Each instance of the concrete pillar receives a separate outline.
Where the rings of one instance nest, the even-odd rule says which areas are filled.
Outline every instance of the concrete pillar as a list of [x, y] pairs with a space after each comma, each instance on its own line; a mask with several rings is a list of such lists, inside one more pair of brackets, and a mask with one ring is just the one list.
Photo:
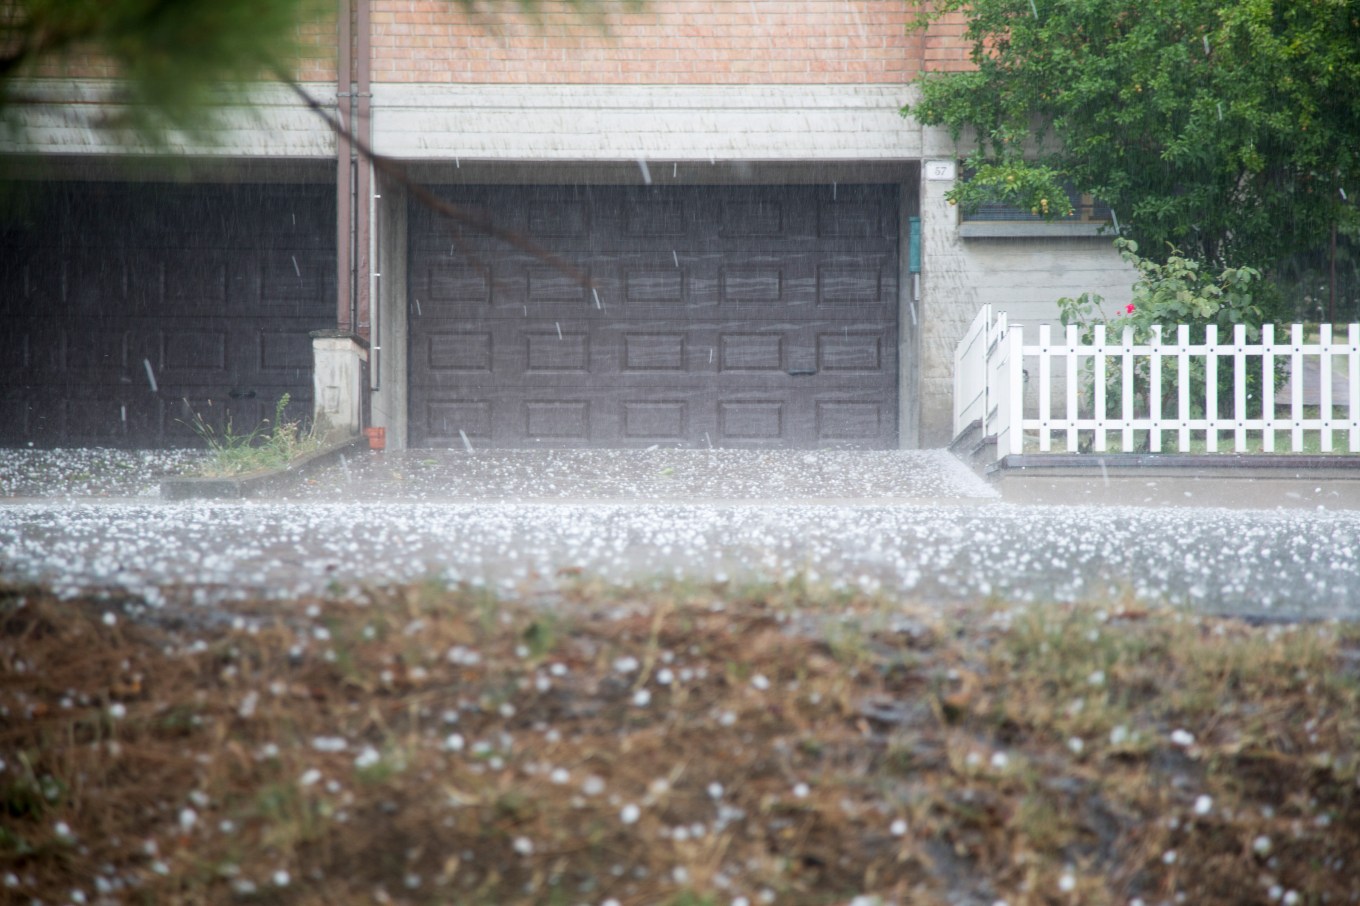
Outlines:
[[373, 344], [370, 363], [372, 425], [386, 428], [386, 447], [389, 451], [406, 449], [408, 425], [407, 351], [408, 343], [407, 230], [408, 194], [399, 184], [385, 180], [380, 185], [380, 197], [376, 206], [376, 240]]
[[925, 161], [922, 168], [920, 211], [922, 227], [922, 282], [920, 352], [921, 395], [920, 438], [922, 445], [930, 447], [944, 446], [952, 440], [953, 416], [953, 357], [955, 348], [978, 310], [977, 274], [959, 237], [957, 209], [949, 205], [945, 195], [957, 179], [957, 163], [952, 153], [942, 153]]
[[323, 330], [311, 332], [314, 361], [314, 418], [317, 425], [325, 430], [329, 438], [336, 440], [359, 435], [362, 425], [363, 381], [368, 354], [367, 343], [347, 330]]
[[919, 274], [913, 270], [911, 231], [919, 210], [919, 177], [912, 181], [900, 184], [899, 233], [898, 393], [899, 407], [898, 419], [899, 449], [913, 449], [921, 447], [921, 384], [920, 339], [921, 333], [919, 295], [920, 285]]

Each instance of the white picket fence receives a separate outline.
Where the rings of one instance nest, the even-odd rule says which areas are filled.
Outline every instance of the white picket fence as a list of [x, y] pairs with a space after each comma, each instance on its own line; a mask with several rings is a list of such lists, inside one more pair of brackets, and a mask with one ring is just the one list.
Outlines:
[[[993, 318], [990, 306], [981, 311], [955, 352], [955, 434], [980, 421], [983, 435], [996, 437], [996, 458], [1027, 452], [1054, 452], [1056, 438], [1065, 451], [1109, 452], [1113, 438], [1119, 450], [1219, 452], [1221, 435], [1232, 434], [1232, 452], [1277, 452], [1277, 432], [1287, 432], [1290, 452], [1306, 451], [1305, 435], [1314, 431], [1321, 451], [1334, 451], [1334, 432], [1348, 433], [1348, 452], [1360, 452], [1360, 324], [1348, 324], [1344, 341], [1335, 337], [1332, 325], [1321, 325], [1317, 341], [1305, 341], [1303, 325], [1290, 325], [1288, 339], [1275, 339], [1275, 325], [1263, 325], [1258, 342], [1248, 342], [1244, 325], [1236, 325], [1231, 341], [1220, 342], [1215, 327], [1208, 327], [1203, 343], [1191, 343], [1189, 326], [1178, 325], [1170, 342], [1167, 330], [1155, 329], [1150, 343], [1135, 344], [1131, 327], [1115, 342], [1097, 325], [1091, 342], [1083, 343], [1075, 326], [1067, 327], [1056, 343], [1050, 325], [1037, 328], [1038, 343], [1026, 344], [1022, 327], [1007, 324], [1004, 312]], [[1312, 370], [1307, 360], [1317, 362], [1318, 402], [1305, 407], [1303, 374]], [[1333, 373], [1337, 358], [1344, 360], [1346, 400], [1341, 404], [1333, 399]], [[1202, 363], [1202, 397], [1191, 399], [1192, 362]], [[1232, 375], [1231, 403], [1219, 400], [1219, 378], [1224, 373]], [[1288, 400], [1279, 398], [1280, 362], [1285, 362], [1290, 376]], [[1249, 393], [1250, 375], [1258, 377], [1256, 399]]]

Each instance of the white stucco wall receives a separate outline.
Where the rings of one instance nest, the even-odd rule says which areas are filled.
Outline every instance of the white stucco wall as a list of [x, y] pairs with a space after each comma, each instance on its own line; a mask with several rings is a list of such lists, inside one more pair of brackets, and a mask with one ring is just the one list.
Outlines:
[[[996, 312], [1006, 312], [1010, 322], [1029, 329], [1043, 323], [1059, 324], [1056, 299], [1089, 291], [1103, 296], [1110, 308], [1128, 303], [1136, 272], [1119, 258], [1113, 246], [1113, 236], [1094, 234], [1093, 228], [1038, 224], [1011, 224], [991, 232], [1008, 232], [1006, 237], [966, 236], [970, 232], [988, 232], [961, 228], [957, 209], [944, 199], [954, 181], [929, 179], [922, 166], [921, 209], [923, 236], [922, 324], [920, 341], [921, 445], [938, 447], [952, 440], [953, 357], [956, 346], [981, 307], [990, 303]], [[924, 131], [925, 158], [956, 159], [960, 153], [942, 129]]]
[[[111, 80], [30, 79], [13, 84], [12, 95], [26, 102], [12, 105], [7, 122], [0, 124], [0, 154], [77, 155], [145, 154], [185, 154], [203, 156], [279, 158], [335, 158], [335, 138], [329, 127], [284, 85], [262, 84], [235, 91], [223, 90], [210, 112], [215, 128], [210, 137], [168, 132], [160, 146], [145, 145], [106, 125], [125, 113], [125, 105], [118, 102], [117, 83]], [[309, 83], [302, 86], [320, 104], [333, 111], [337, 95], [334, 84]]]
[[779, 160], [909, 160], [920, 156], [920, 127], [898, 114], [913, 89], [905, 85], [664, 85], [382, 85], [374, 85], [374, 144], [379, 152], [406, 159], [561, 160], [627, 160], [645, 157], [668, 161]]

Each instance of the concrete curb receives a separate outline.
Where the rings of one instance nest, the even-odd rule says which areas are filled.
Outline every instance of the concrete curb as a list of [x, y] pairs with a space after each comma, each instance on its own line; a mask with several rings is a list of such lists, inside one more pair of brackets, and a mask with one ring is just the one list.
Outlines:
[[1010, 454], [986, 467], [986, 475], [1007, 502], [1025, 504], [1128, 505], [1153, 506], [1209, 506], [1239, 508], [1307, 508], [1360, 509], [1360, 455], [1251, 454]]
[[1360, 455], [1334, 454], [1265, 454], [1097, 453], [1051, 453], [1047, 454], [1011, 454], [986, 467], [987, 477], [995, 479], [1030, 472], [1047, 477], [1142, 476], [1237, 479], [1258, 478], [1284, 479], [1294, 477], [1312, 480], [1322, 478], [1360, 481]]
[[160, 484], [160, 496], [167, 500], [212, 499], [242, 499], [254, 497], [292, 482], [304, 475], [328, 464], [345, 454], [358, 451], [368, 445], [362, 436], [340, 441], [298, 459], [283, 468], [264, 470], [231, 477], [184, 477], [165, 479]]

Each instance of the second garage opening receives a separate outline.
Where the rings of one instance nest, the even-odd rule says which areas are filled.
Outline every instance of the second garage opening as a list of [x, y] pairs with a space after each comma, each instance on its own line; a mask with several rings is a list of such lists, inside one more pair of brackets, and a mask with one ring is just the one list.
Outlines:
[[588, 277], [588, 282], [527, 251], [413, 203], [409, 214], [410, 442], [413, 446], [456, 446], [464, 442], [498, 448], [582, 447], [896, 448], [898, 440], [899, 189], [893, 184], [751, 186], [460, 186], [441, 189], [440, 196], [564, 259]]

